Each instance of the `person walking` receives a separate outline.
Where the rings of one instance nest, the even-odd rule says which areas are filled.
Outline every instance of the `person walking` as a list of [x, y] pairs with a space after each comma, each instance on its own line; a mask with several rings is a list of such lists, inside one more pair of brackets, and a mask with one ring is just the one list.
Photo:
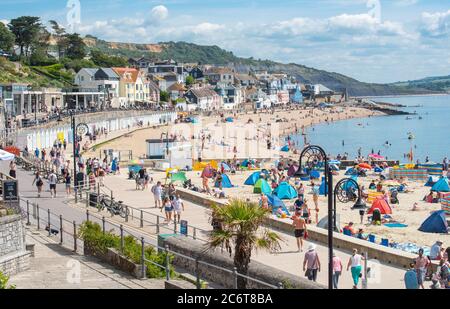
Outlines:
[[155, 204], [155, 208], [162, 208], [162, 189], [161, 182], [159, 181], [154, 185], [151, 190], [154, 196]]
[[298, 252], [303, 252], [303, 239], [307, 230], [306, 223], [305, 219], [301, 217], [301, 215], [300, 211], [296, 211], [294, 215], [295, 216], [292, 216], [293, 223], [292, 224], [294, 228], [294, 234], [297, 242]]
[[357, 289], [358, 287], [359, 280], [361, 276], [362, 265], [361, 265], [363, 258], [358, 252], [357, 249], [353, 249], [352, 255], [349, 259], [347, 266], [347, 270], [348, 272], [351, 267], [351, 273], [353, 281], [353, 289]]
[[67, 169], [66, 172], [64, 176], [64, 179], [66, 191], [66, 195], [69, 196], [70, 196], [71, 192], [71, 176], [69, 171]]
[[320, 270], [321, 266], [319, 257], [316, 248], [315, 244], [310, 243], [308, 247], [308, 251], [305, 254], [303, 265], [303, 271], [305, 271], [305, 275], [308, 279], [308, 280], [316, 282], [317, 278], [317, 275]]
[[342, 261], [334, 252], [333, 254], [332, 262], [333, 270], [332, 278], [333, 280], [333, 287], [334, 289], [338, 289], [339, 277], [341, 276], [343, 267], [342, 262]]
[[320, 191], [319, 186], [313, 186], [313, 199], [315, 207], [315, 223], [318, 224], [319, 212], [319, 197]]
[[418, 283], [421, 288], [424, 289], [424, 284], [425, 278], [430, 261], [428, 258], [423, 255], [425, 251], [421, 248], [418, 253], [419, 256], [415, 259], [415, 267]]
[[[172, 204], [169, 198], [170, 197], [165, 197], [163, 202], [165, 213], [166, 218], [165, 221], [168, 225], [171, 222], [172, 218], [172, 214], [174, 209]], [[161, 207], [161, 213], [162, 211], [163, 207], [162, 209]]]
[[48, 180], [50, 188], [51, 197], [54, 198], [56, 197], [56, 185], [58, 181], [57, 175], [56, 175], [54, 171], [53, 170], [49, 176], [48, 175]]
[[32, 184], [33, 186], [35, 183], [38, 191], [38, 198], [40, 198], [42, 190], [43, 184], [44, 184], [39, 172], [36, 172], [35, 177]]
[[179, 193], [174, 199], [172, 203], [174, 212], [174, 221], [180, 223], [181, 219], [181, 213], [185, 210], [183, 201], [181, 199]]
[[9, 172], [9, 176], [13, 178], [16, 178], [16, 165], [14, 161], [15, 160], [12, 160], [9, 165], [10, 170]]

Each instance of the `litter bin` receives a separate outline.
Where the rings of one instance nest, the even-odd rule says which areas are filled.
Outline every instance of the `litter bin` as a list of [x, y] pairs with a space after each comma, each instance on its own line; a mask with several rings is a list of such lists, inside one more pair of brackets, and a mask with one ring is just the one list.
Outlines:
[[92, 207], [96, 207], [97, 205], [98, 198], [98, 194], [96, 193], [89, 193], [89, 205]]

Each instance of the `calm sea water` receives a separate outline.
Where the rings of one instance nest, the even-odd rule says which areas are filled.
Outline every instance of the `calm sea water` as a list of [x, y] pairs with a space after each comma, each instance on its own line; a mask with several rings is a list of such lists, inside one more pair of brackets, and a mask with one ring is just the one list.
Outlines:
[[[365, 156], [373, 150], [390, 159], [398, 159], [402, 162], [408, 162], [403, 156], [413, 148], [414, 160], [425, 161], [426, 155], [432, 161], [441, 163], [444, 157], [450, 158], [450, 96], [417, 96], [415, 97], [386, 97], [373, 99], [377, 101], [401, 104], [409, 107], [402, 109], [411, 112], [417, 112], [417, 116], [410, 116], [413, 120], [406, 120], [406, 116], [391, 116], [349, 120], [334, 123], [329, 125], [323, 124], [308, 129], [307, 134], [310, 143], [320, 145], [329, 153], [335, 155], [347, 152], [351, 158], [357, 157], [358, 147], [362, 147], [362, 152]], [[303, 146], [303, 136], [292, 136], [293, 140]], [[411, 140], [407, 139], [409, 131], [416, 137]], [[387, 140], [392, 146], [384, 146]]]

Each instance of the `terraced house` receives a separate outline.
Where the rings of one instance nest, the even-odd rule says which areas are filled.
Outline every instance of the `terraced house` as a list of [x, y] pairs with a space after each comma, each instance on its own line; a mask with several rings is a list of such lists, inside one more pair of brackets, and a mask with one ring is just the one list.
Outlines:
[[119, 83], [119, 90], [120, 104], [125, 107], [132, 106], [139, 104], [155, 104], [159, 102], [159, 90], [156, 85], [146, 78], [145, 74], [138, 70], [133, 68], [111, 68], [120, 78]]

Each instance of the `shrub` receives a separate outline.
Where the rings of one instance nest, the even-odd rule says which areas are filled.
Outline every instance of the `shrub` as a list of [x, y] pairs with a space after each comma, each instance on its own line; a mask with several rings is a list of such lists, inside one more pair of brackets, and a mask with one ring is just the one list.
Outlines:
[[17, 287], [14, 285], [8, 285], [9, 277], [9, 276], [4, 275], [0, 270], [0, 290], [9, 289], [14, 289]]

